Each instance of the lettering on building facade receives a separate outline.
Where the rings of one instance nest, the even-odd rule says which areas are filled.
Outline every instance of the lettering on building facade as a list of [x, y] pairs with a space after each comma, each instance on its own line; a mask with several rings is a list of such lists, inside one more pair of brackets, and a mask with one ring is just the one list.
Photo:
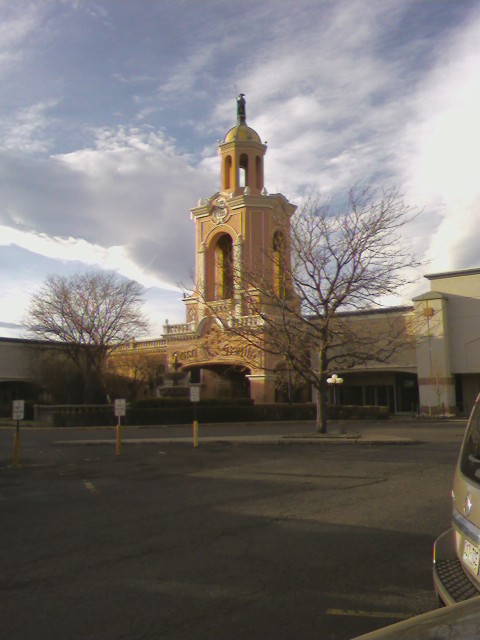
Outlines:
[[196, 347], [192, 349], [180, 352], [178, 354], [179, 362], [184, 363], [187, 361], [194, 360], [198, 358], [198, 351]]
[[226, 357], [230, 357], [234, 356], [239, 357], [249, 362], [253, 362], [257, 363], [259, 359], [259, 350], [251, 345], [237, 345], [233, 344], [225, 343], [222, 348], [222, 355]]
[[216, 345], [204, 342], [199, 349], [195, 348], [177, 352], [179, 362], [186, 364], [193, 361], [229, 358], [236, 358], [245, 361], [245, 363], [259, 363], [260, 359], [260, 354], [259, 349], [249, 345], [225, 342], [220, 345]]

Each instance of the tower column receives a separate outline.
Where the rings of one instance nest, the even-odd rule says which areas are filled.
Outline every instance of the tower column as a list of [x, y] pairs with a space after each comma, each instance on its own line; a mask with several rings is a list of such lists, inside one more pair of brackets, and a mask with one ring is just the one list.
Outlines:
[[417, 366], [420, 401], [420, 412], [437, 415], [455, 412], [455, 381], [451, 370], [447, 304], [447, 299], [441, 294], [432, 292], [414, 298], [419, 337], [416, 350], [417, 354]]
[[200, 302], [199, 303], [199, 318], [203, 317], [204, 313], [204, 303], [206, 291], [206, 283], [207, 267], [206, 263], [207, 257], [207, 249], [204, 241], [199, 246], [197, 257], [197, 287], [198, 289]]
[[234, 303], [232, 311], [232, 315], [239, 318], [242, 314], [242, 299], [243, 277], [243, 239], [240, 234], [235, 241], [233, 250], [234, 268]]

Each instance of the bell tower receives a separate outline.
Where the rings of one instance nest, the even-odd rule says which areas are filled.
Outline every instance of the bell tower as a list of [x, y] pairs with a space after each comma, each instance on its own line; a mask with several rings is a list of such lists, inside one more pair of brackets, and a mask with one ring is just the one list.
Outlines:
[[242, 304], [241, 275], [244, 269], [262, 268], [267, 279], [276, 279], [274, 262], [265, 259], [282, 246], [288, 253], [290, 218], [296, 208], [281, 194], [269, 195], [264, 185], [264, 160], [267, 148], [256, 131], [247, 125], [245, 96], [241, 93], [237, 99], [237, 123], [226, 134], [218, 148], [221, 168], [221, 189], [205, 201], [201, 200], [190, 212], [196, 224], [196, 292], [187, 302], [187, 320], [201, 319], [205, 313], [204, 302], [221, 304], [224, 310], [234, 316], [242, 316], [246, 311]]
[[[272, 402], [274, 398], [273, 376], [267, 373], [267, 354], [258, 353], [258, 366], [246, 365], [237, 346], [229, 345], [230, 336], [214, 322], [218, 315], [228, 321], [248, 324], [254, 320], [250, 318], [245, 298], [245, 275], [255, 271], [280, 293], [285, 280], [282, 276], [282, 268], [289, 260], [290, 219], [296, 208], [281, 194], [268, 194], [264, 182], [264, 161], [267, 147], [256, 131], [247, 125], [245, 95], [239, 94], [236, 105], [236, 124], [228, 131], [218, 147], [220, 162], [220, 190], [205, 200], [201, 199], [191, 211], [191, 217], [195, 224], [195, 289], [190, 297], [185, 298], [186, 310], [186, 324], [167, 328], [167, 350], [173, 349], [181, 354], [184, 367], [193, 371], [197, 369], [195, 379], [206, 380], [213, 370], [242, 369], [250, 372], [246, 375], [252, 397], [260, 402]], [[215, 325], [222, 334], [222, 347], [216, 353], [208, 334]], [[178, 344], [186, 340], [185, 345]]]
[[231, 197], [243, 194], [260, 195], [264, 188], [264, 157], [267, 149], [266, 144], [262, 143], [258, 133], [246, 125], [246, 103], [244, 94], [240, 94], [237, 99], [237, 124], [229, 130], [219, 148], [221, 160], [221, 185], [222, 191]]

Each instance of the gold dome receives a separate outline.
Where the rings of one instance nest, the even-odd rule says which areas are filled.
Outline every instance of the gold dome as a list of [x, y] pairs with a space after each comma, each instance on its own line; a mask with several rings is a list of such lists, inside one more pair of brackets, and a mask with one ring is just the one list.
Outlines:
[[224, 143], [235, 141], [252, 141], [256, 142], [261, 143], [260, 137], [255, 130], [246, 125], [246, 123], [238, 124], [228, 131], [224, 139]]

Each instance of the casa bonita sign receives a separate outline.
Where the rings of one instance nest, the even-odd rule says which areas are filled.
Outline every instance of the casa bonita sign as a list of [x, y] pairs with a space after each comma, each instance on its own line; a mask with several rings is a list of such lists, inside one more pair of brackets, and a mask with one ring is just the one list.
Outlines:
[[184, 351], [177, 352], [179, 361], [184, 364], [194, 361], [200, 361], [218, 358], [239, 358], [247, 362], [251, 362], [258, 363], [260, 359], [260, 354], [258, 349], [250, 345], [237, 345], [226, 342], [217, 348], [215, 348], [211, 345], [202, 344], [200, 348], [195, 347]]

